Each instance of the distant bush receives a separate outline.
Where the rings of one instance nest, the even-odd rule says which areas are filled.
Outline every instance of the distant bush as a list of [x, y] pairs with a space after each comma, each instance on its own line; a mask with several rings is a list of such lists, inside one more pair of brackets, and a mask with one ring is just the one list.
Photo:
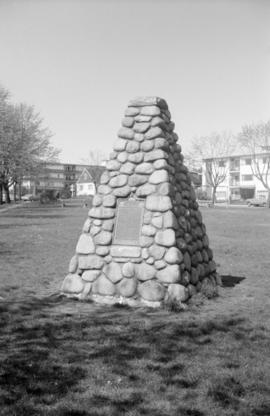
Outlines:
[[71, 198], [72, 195], [70, 189], [67, 187], [64, 188], [64, 189], [60, 191], [59, 196], [62, 199], [67, 199]]
[[198, 200], [208, 200], [209, 198], [207, 192], [200, 188], [197, 188], [196, 191], [196, 195]]
[[54, 202], [56, 202], [59, 196], [59, 192], [58, 192], [54, 190], [44, 190], [40, 195], [40, 203], [43, 204]]

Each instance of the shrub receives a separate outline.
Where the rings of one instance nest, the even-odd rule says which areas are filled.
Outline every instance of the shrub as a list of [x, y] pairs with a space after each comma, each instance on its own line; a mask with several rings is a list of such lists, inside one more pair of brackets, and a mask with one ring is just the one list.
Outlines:
[[207, 298], [210, 299], [214, 298], [218, 296], [218, 287], [209, 279], [207, 278], [203, 280], [201, 290], [201, 294]]

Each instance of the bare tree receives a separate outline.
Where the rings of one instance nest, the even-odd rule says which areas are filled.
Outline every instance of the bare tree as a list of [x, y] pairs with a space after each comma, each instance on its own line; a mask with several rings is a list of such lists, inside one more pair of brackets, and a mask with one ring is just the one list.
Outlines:
[[[23, 176], [37, 173], [40, 165], [43, 161], [55, 160], [60, 150], [55, 149], [50, 143], [51, 134], [47, 127], [43, 127], [43, 121], [39, 114], [35, 112], [34, 107], [24, 104], [14, 105], [9, 103], [8, 98], [8, 92], [0, 86], [0, 181], [1, 187], [0, 192], [4, 191], [6, 202], [10, 204], [10, 199], [9, 190], [12, 185], [16, 188], [16, 184], [20, 182]], [[17, 194], [14, 194], [15, 199]]]
[[89, 150], [88, 157], [82, 159], [82, 163], [89, 165], [90, 171], [90, 173], [96, 186], [98, 185], [100, 178], [101, 175], [104, 170], [104, 163], [106, 159], [106, 153], [98, 149]]
[[236, 141], [234, 136], [229, 132], [224, 132], [220, 133], [214, 132], [207, 136], [202, 136], [194, 139], [192, 143], [192, 150], [188, 157], [192, 158], [195, 161], [204, 161], [206, 172], [205, 171], [207, 185], [211, 187], [212, 196], [211, 196], [213, 204], [214, 202], [215, 204], [217, 187], [224, 182], [228, 174], [228, 165], [225, 160], [236, 147]]
[[241, 132], [239, 133], [238, 138], [240, 144], [243, 149], [247, 150], [250, 155], [251, 159], [251, 169], [254, 176], [261, 182], [263, 186], [267, 191], [267, 205], [270, 209], [270, 120], [266, 122], [261, 122], [254, 124], [244, 125]]

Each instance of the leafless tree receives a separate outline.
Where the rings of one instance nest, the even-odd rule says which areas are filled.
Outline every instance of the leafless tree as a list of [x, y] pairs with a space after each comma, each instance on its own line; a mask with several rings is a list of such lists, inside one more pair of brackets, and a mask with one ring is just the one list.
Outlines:
[[243, 126], [241, 131], [238, 136], [239, 143], [243, 149], [247, 150], [251, 157], [251, 167], [253, 175], [259, 180], [267, 191], [267, 205], [270, 209], [270, 119], [269, 121], [246, 125]]
[[2, 202], [2, 191], [4, 191], [7, 203], [10, 202], [9, 190], [12, 185], [16, 188], [16, 184], [19, 183], [24, 175], [32, 175], [36, 173], [39, 167], [42, 162], [56, 160], [59, 150], [55, 149], [50, 143], [51, 134], [48, 128], [43, 126], [43, 121], [39, 114], [35, 112], [34, 107], [26, 104], [21, 104], [15, 105], [10, 103], [8, 92], [0, 86], [0, 173], [1, 195], [0, 202]]
[[228, 164], [225, 159], [229, 156], [236, 146], [236, 141], [234, 136], [229, 132], [224, 131], [223, 133], [214, 132], [206, 136], [201, 136], [193, 139], [192, 145], [192, 149], [189, 156], [198, 162], [198, 160], [205, 162], [206, 178], [207, 185], [211, 187], [211, 192], [212, 202], [215, 203], [217, 187], [224, 182], [228, 174]]
[[83, 163], [89, 166], [90, 173], [96, 186], [98, 185], [100, 178], [101, 175], [104, 170], [104, 163], [106, 160], [106, 153], [99, 149], [93, 149], [91, 150], [90, 150], [87, 157], [82, 159], [82, 163]]

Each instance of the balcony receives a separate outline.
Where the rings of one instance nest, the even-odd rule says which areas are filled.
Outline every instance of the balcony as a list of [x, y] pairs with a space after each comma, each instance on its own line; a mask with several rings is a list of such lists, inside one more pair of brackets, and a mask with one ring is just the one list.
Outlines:
[[233, 180], [231, 181], [230, 182], [230, 186], [233, 187], [239, 187], [240, 185], [240, 180]]

